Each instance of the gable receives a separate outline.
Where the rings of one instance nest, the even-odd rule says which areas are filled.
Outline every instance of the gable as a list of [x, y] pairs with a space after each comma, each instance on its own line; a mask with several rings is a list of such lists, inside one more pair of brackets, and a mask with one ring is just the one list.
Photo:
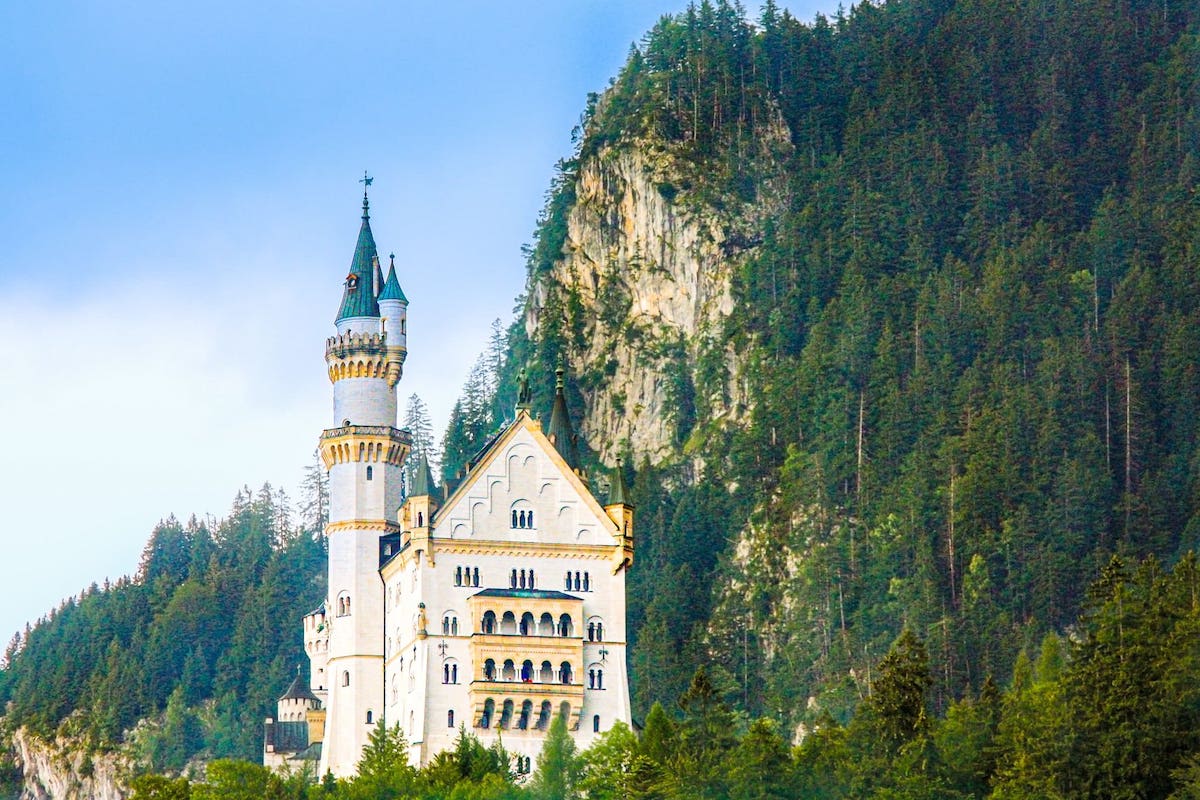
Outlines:
[[538, 423], [522, 416], [500, 436], [437, 515], [433, 535], [438, 538], [612, 546], [616, 540], [616, 528], [603, 509], [538, 428]]

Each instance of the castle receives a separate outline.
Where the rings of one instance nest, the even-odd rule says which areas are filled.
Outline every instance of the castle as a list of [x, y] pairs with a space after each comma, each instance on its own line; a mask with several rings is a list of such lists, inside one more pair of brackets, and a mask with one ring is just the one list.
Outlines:
[[320, 434], [320, 456], [329, 472], [328, 595], [324, 603], [303, 619], [304, 645], [311, 667], [307, 686], [299, 674], [279, 701], [277, 715], [265, 721], [264, 764], [275, 767], [317, 760], [318, 774], [353, 775], [365, 744], [378, 723], [402, 727], [413, 763], [420, 765], [453, 745], [462, 727], [488, 744], [501, 737], [518, 771], [528, 771], [540, 750], [553, 715], [562, 715], [581, 749], [619, 720], [630, 723], [625, 616], [625, 579], [633, 558], [633, 509], [619, 468], [614, 470], [606, 503], [597, 501], [583, 472], [564, 397], [561, 368], [547, 430], [531, 411], [528, 385], [523, 379], [514, 419], [493, 435], [456, 484], [438, 487], [423, 455], [404, 496], [401, 477], [411, 445], [409, 432], [397, 427], [397, 389], [406, 355], [406, 300], [392, 262], [384, 278], [370, 224], [368, 197], [364, 190], [362, 221], [333, 336], [326, 341], [325, 358], [333, 387], [334, 425]]

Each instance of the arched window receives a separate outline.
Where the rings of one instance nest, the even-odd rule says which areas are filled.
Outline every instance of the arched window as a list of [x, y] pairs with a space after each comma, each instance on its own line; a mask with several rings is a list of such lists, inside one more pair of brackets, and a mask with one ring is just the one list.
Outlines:
[[518, 512], [514, 509], [511, 513], [512, 517], [511, 522], [511, 528], [518, 528]]
[[599, 715], [593, 715], [593, 732], [598, 733], [600, 729], [600, 719]]
[[535, 632], [535, 621], [531, 612], [524, 612], [520, 620], [519, 631], [522, 636], [532, 636]]
[[584, 572], [583, 579], [583, 591], [587, 592], [590, 591], [589, 573]]
[[501, 634], [513, 635], [517, 634], [517, 622], [514, 613], [510, 611], [505, 611], [501, 619], [500, 630]]
[[561, 683], [565, 685], [570, 685], [572, 682], [572, 672], [570, 662], [565, 661], [560, 664], [559, 674]]
[[514, 709], [514, 702], [510, 699], [506, 699], [503, 705], [498, 727], [504, 729], [510, 728]]
[[510, 582], [510, 588], [514, 589], [517, 588], [517, 571], [515, 568], [511, 571]]
[[448, 728], [455, 728], [454, 710], [450, 709], [447, 713], [447, 724]]
[[565, 589], [569, 591], [572, 589], [572, 576], [570, 571], [567, 571], [565, 578]]
[[479, 570], [476, 566], [473, 571], [473, 586], [477, 588], [480, 584], [480, 579]]
[[589, 669], [588, 676], [588, 689], [595, 689], [595, 679], [596, 669]]
[[511, 659], [505, 659], [502, 670], [502, 680], [511, 682], [516, 680], [516, 670], [514, 661]]
[[522, 705], [521, 713], [517, 723], [517, 728], [523, 730], [528, 728], [531, 716], [532, 716], [532, 701], [528, 700], [525, 700]]
[[369, 710], [366, 713], [366, 724], [373, 724], [373, 711]]
[[511, 508], [510, 515], [511, 528], [515, 529], [533, 529], [533, 512], [528, 501], [522, 499], [514, 502]]
[[519, 581], [519, 585], [521, 589], [526, 589], [526, 570], [522, 569], [520, 572]]
[[482, 619], [482, 633], [487, 634], [492, 634], [496, 632], [496, 617], [493, 611], [490, 610], [485, 612]]
[[599, 642], [603, 640], [603, 630], [602, 619], [596, 615], [588, 619], [587, 634], [588, 642]]
[[540, 730], [547, 730], [550, 721], [551, 711], [551, 704], [549, 700], [544, 700], [541, 705], [538, 718], [536, 725], [536, 728]]
[[526, 511], [520, 511], [518, 517], [518, 527], [523, 529], [527, 527], [526, 522]]
[[545, 612], [540, 616], [538, 627], [538, 635], [543, 636], [553, 636], [555, 632], [554, 627], [554, 621], [551, 613]]
[[581, 573], [577, 570], [574, 575], [574, 591], [581, 591]]
[[534, 527], [534, 512], [530, 509], [527, 514], [527, 527], [531, 529]]
[[460, 566], [456, 568], [455, 577], [455, 586], [462, 586], [462, 567]]
[[366, 481], [373, 481], [373, 466], [367, 466], [366, 471]]
[[494, 714], [494, 708], [495, 704], [494, 700], [489, 698], [485, 703], [480, 725], [484, 728], [489, 728]]
[[348, 671], [343, 670], [342, 675], [341, 686], [345, 687], [350, 685], [350, 675]]
[[573, 624], [569, 614], [564, 613], [560, 616], [558, 624], [558, 635], [562, 637], [571, 637], [573, 634]]
[[351, 615], [351, 609], [350, 596], [348, 592], [343, 591], [338, 596], [336, 605], [337, 611], [337, 616], [342, 617]]
[[458, 683], [457, 667], [457, 663], [452, 663], [451, 666], [451, 674], [450, 672], [451, 683], [456, 684]]
[[443, 684], [450, 684], [450, 666], [448, 663], [443, 665]]
[[528, 575], [528, 588], [532, 589], [535, 587], [534, 576], [534, 571], [530, 568]]
[[526, 659], [521, 665], [520, 680], [525, 683], [531, 683], [533, 679], [533, 665], [531, 660]]
[[489, 658], [484, 661], [484, 679], [487, 681], [495, 681], [496, 677], [496, 670], [495, 661]]
[[457, 613], [453, 611], [449, 611], [444, 614], [442, 621], [442, 631], [443, 635], [450, 635], [454, 636], [458, 635]]
[[424, 527], [424, 521], [423, 512], [418, 511], [417, 516], [417, 527]]
[[603, 690], [603, 668], [601, 664], [597, 663], [589, 664], [588, 675], [588, 688], [592, 690]]
[[544, 683], [552, 683], [554, 679], [552, 663], [547, 660], [542, 662], [538, 677], [539, 682]]

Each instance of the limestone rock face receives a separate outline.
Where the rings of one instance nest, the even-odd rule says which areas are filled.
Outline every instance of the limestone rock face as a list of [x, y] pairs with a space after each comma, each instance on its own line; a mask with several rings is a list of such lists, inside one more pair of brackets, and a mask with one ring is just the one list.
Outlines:
[[[738, 379], [742, 359], [723, 342], [723, 322], [734, 310], [731, 279], [761, 240], [763, 222], [778, 211], [786, 199], [772, 158], [757, 157], [754, 195], [750, 200], [713, 190], [713, 183], [696, 165], [677, 158], [660, 143], [641, 140], [609, 146], [580, 162], [575, 184], [575, 202], [568, 213], [566, 242], [561, 256], [550, 271], [535, 278], [529, 292], [525, 318], [526, 331], [534, 340], [556, 325], [566, 327], [567, 357], [586, 404], [581, 436], [609, 464], [627, 448], [638, 462], [647, 457], [652, 463], [679, 460], [700, 404], [707, 412], [707, 421], [735, 421], [745, 410]], [[762, 150], [783, 156], [791, 147], [786, 128], [781, 121], [767, 130]], [[700, 380], [697, 370], [703, 358], [710, 365]]]
[[125, 782], [131, 771], [131, 765], [126, 758], [118, 754], [88, 754], [80, 743], [61, 740], [47, 742], [22, 728], [15, 731], [11, 737], [14, 759], [23, 776], [23, 790], [19, 800], [122, 800], [127, 796]]

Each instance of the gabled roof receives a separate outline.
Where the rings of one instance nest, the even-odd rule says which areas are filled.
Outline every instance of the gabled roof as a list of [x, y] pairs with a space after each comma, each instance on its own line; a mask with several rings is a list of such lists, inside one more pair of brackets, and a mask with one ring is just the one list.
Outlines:
[[377, 249], [369, 223], [369, 204], [364, 191], [362, 222], [352, 262], [345, 284], [344, 295], [336, 321], [357, 317], [379, 317], [379, 310], [374, 288], [378, 257]]
[[434, 519], [440, 523], [443, 514], [449, 513], [463, 496], [481, 476], [497, 451], [505, 447], [522, 430], [528, 430], [535, 441], [557, 466], [559, 471], [572, 486], [599, 521], [609, 526], [609, 532], [616, 536], [616, 524], [609, 517], [584, 481], [570, 466], [542, 431], [539, 423], [533, 419], [525, 409], [521, 409], [514, 420], [493, 438], [488, 445], [473, 461], [473, 466], [442, 505]]

